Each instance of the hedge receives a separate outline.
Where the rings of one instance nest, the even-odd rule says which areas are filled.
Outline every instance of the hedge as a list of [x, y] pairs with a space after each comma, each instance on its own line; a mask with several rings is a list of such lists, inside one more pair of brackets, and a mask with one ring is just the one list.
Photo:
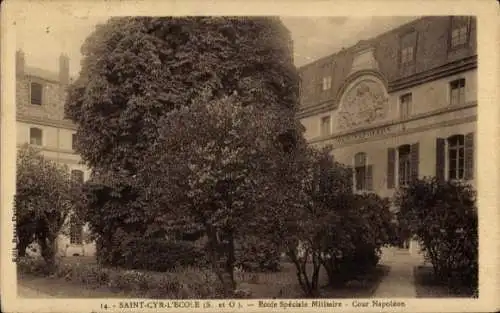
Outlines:
[[[59, 263], [53, 276], [91, 289], [105, 287], [115, 292], [125, 292], [137, 297], [173, 299], [210, 299], [222, 297], [222, 290], [219, 282], [217, 278], [211, 271], [197, 268], [177, 268], [167, 272], [152, 272], [103, 267], [97, 264], [69, 264]], [[19, 259], [17, 264], [18, 270], [21, 274], [29, 274], [39, 276], [45, 276], [48, 274], [43, 271], [44, 263], [40, 258], [27, 258]]]

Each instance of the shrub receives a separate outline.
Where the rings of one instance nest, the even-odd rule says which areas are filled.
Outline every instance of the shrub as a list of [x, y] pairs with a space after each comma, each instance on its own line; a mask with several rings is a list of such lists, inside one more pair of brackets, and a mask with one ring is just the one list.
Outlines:
[[249, 272], [276, 272], [280, 270], [281, 253], [278, 247], [274, 244], [267, 240], [263, 240], [254, 236], [247, 236], [239, 241], [237, 246], [235, 255], [236, 257], [236, 261], [235, 266]]
[[478, 222], [477, 209], [475, 201], [475, 191], [471, 185], [456, 181], [441, 181], [434, 178], [429, 178], [416, 181], [399, 191], [396, 198], [396, 202], [400, 210], [399, 218], [417, 238], [427, 259], [432, 263], [436, 279], [445, 282], [451, 287], [458, 283], [467, 285], [472, 287], [477, 286], [478, 272]]
[[17, 259], [16, 265], [18, 273], [23, 274], [29, 274], [37, 276], [46, 276], [50, 274], [50, 272], [47, 266], [45, 261], [40, 257], [21, 257]]
[[138, 269], [163, 272], [168, 271], [176, 267], [195, 266], [199, 266], [204, 267], [207, 263], [204, 251], [196, 246], [191, 242], [179, 241], [168, 241], [164, 239], [133, 238], [121, 244], [117, 252], [121, 257], [115, 260], [114, 265], [129, 269]]
[[[82, 263], [66, 264], [62, 263], [57, 265], [57, 269], [54, 273], [55, 277], [60, 278], [87, 288], [93, 288], [106, 287], [116, 292], [123, 292], [134, 296], [154, 298], [184, 299], [191, 298], [217, 298], [221, 297], [222, 289], [216, 276], [211, 272], [207, 270], [195, 268], [178, 268], [163, 273], [102, 267], [96, 264], [86, 264]], [[36, 259], [26, 258], [18, 261], [18, 268], [21, 273], [36, 275], [46, 275], [41, 269], [46, 268], [42, 259]]]

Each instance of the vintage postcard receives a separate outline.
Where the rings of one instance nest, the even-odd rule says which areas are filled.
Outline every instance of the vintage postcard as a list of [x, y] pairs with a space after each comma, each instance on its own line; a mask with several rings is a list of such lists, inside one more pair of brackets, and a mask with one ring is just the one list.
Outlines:
[[2, 234], [0, 295], [3, 312], [316, 312], [491, 312], [500, 309], [498, 206], [499, 41], [498, 4], [492, 1], [156, 1], [5, 1], [1, 9], [1, 214]]

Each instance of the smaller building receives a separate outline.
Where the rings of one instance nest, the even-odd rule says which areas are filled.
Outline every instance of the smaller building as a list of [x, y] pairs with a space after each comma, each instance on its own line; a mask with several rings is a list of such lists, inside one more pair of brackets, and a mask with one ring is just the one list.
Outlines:
[[[59, 59], [59, 69], [57, 73], [38, 68], [27, 66], [24, 53], [19, 50], [16, 54], [16, 112], [17, 146], [20, 147], [26, 143], [34, 146], [41, 150], [43, 154], [47, 159], [66, 165], [70, 169], [72, 178], [83, 183], [88, 178], [90, 171], [81, 162], [80, 156], [75, 152], [76, 132], [76, 126], [64, 116], [64, 105], [67, 94], [67, 87], [70, 83], [69, 58], [65, 55], [61, 55]], [[82, 255], [95, 255], [95, 245], [84, 242], [84, 233], [88, 231], [86, 225], [79, 225], [72, 221], [68, 221], [71, 228], [66, 232], [69, 236], [61, 235], [58, 241], [58, 253], [63, 256]]]

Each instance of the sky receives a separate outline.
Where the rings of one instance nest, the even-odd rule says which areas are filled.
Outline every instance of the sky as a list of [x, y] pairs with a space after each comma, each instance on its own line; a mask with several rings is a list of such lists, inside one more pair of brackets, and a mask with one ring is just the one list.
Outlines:
[[[25, 53], [25, 59], [28, 66], [54, 71], [58, 71], [58, 58], [61, 53], [67, 54], [70, 58], [70, 70], [72, 76], [77, 76], [79, 72], [81, 59], [80, 48], [85, 39], [93, 30], [96, 24], [106, 22], [108, 16], [76, 15], [63, 6], [56, 9], [42, 6], [21, 10], [16, 20], [16, 33], [17, 49], [22, 49]], [[282, 17], [282, 21], [290, 29], [294, 44], [294, 59], [298, 67], [355, 44], [360, 40], [370, 38], [410, 21], [417, 17], [340, 17]]]

